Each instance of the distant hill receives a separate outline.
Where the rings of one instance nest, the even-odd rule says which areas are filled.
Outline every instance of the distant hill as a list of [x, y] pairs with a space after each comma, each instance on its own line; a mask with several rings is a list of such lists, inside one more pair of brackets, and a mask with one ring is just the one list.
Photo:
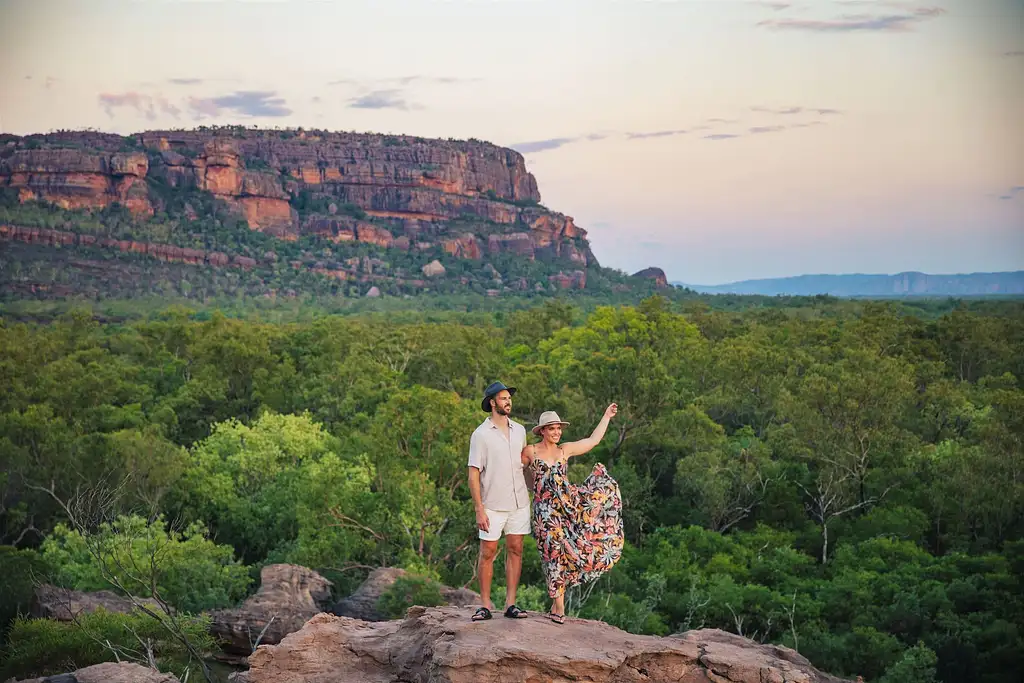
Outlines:
[[1024, 294], [1024, 271], [959, 274], [930, 274], [918, 272], [904, 272], [892, 275], [882, 274], [849, 274], [841, 275], [819, 274], [780, 278], [747, 280], [727, 284], [707, 286], [672, 282], [671, 284], [686, 287], [699, 293], [718, 294], [788, 295], [809, 296], [824, 294], [843, 297], [874, 297], [935, 296], [1015, 295]]

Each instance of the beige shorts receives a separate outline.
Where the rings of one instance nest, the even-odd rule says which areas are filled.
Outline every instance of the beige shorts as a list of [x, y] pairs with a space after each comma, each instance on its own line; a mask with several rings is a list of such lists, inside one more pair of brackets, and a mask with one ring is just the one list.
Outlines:
[[511, 511], [494, 511], [485, 508], [489, 523], [489, 531], [478, 530], [480, 540], [498, 541], [504, 531], [504, 535], [529, 535], [531, 530], [530, 521], [530, 507], [525, 507]]

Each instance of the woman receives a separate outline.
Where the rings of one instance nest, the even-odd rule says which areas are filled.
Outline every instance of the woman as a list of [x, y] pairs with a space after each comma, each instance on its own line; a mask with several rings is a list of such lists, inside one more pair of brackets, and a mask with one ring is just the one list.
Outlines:
[[610, 477], [602, 464], [598, 463], [581, 486], [576, 486], [569, 482], [567, 475], [567, 458], [587, 453], [597, 445], [604, 436], [611, 418], [617, 413], [617, 404], [611, 403], [591, 436], [583, 440], [561, 444], [562, 427], [569, 424], [552, 411], [543, 412], [533, 433], [542, 437], [541, 443], [526, 446], [520, 455], [524, 466], [532, 466], [533, 510], [533, 530], [541, 554], [548, 592], [553, 601], [549, 617], [557, 624], [564, 624], [564, 596], [566, 588], [596, 579], [613, 566], [621, 555], [624, 540], [621, 517], [621, 498], [617, 483]]

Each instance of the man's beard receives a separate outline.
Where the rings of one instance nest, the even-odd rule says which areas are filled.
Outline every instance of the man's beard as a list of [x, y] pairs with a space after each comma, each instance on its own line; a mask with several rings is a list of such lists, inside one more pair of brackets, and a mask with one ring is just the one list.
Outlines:
[[510, 407], [506, 408], [500, 405], [495, 405], [495, 410], [499, 415], [508, 416], [510, 413]]

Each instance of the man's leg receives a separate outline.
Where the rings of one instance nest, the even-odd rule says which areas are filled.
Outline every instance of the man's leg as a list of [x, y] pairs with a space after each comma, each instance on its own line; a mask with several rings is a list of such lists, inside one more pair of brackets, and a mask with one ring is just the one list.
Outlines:
[[480, 593], [483, 606], [492, 609], [493, 605], [490, 599], [490, 594], [493, 572], [493, 563], [498, 551], [498, 541], [480, 540], [480, 547], [478, 565], [478, 575], [480, 587]]
[[506, 535], [506, 557], [505, 561], [506, 567], [506, 600], [505, 607], [507, 608], [516, 602], [517, 587], [520, 580], [524, 535]]

